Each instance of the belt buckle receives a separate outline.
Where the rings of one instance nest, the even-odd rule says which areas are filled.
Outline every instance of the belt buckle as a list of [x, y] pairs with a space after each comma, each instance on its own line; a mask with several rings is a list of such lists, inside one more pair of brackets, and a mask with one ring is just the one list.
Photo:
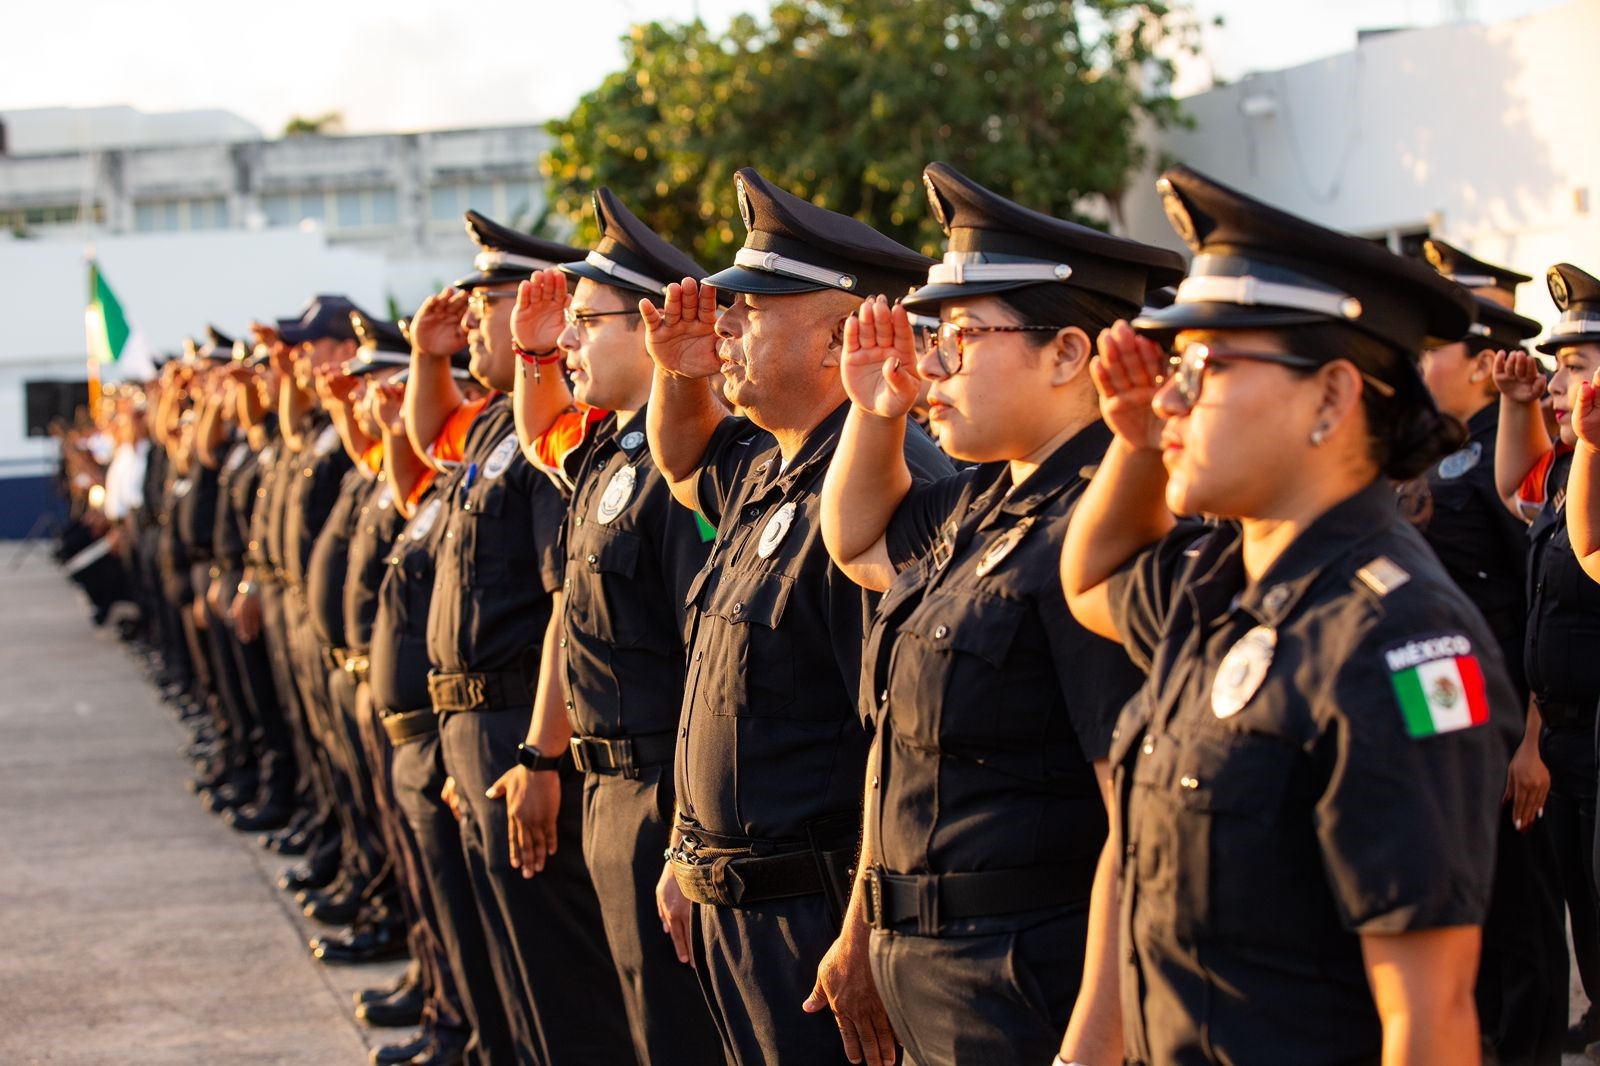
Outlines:
[[863, 872], [867, 890], [864, 899], [866, 924], [877, 929], [889, 929], [889, 924], [884, 908], [884, 875], [881, 867], [873, 866]]
[[487, 687], [483, 677], [479, 675], [467, 675], [463, 680], [466, 699], [472, 707], [482, 706], [487, 703]]
[[[580, 772], [585, 773], [589, 771], [588, 762], [585, 751], [583, 738], [574, 736], [569, 739], [569, 748], [575, 768]], [[668, 848], [665, 857], [670, 862], [673, 852]]]

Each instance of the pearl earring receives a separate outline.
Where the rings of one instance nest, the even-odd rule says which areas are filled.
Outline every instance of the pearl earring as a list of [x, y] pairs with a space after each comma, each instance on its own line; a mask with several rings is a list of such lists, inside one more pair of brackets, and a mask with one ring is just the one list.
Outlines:
[[1321, 446], [1325, 441], [1328, 430], [1327, 426], [1324, 424], [1316, 427], [1310, 435], [1310, 443], [1314, 446]]

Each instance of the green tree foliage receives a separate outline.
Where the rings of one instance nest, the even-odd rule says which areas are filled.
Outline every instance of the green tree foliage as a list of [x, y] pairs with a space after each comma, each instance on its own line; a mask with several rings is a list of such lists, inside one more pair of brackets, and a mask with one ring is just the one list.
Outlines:
[[344, 120], [342, 111], [335, 110], [316, 116], [309, 117], [297, 115], [290, 117], [283, 130], [282, 137], [312, 136], [342, 133], [344, 129]]
[[819, 204], [860, 218], [904, 242], [932, 252], [942, 236], [926, 209], [919, 173], [926, 163], [940, 159], [1025, 204], [1068, 216], [1084, 198], [1100, 195], [1114, 212], [1128, 177], [1145, 159], [1136, 134], [1143, 120], [1163, 124], [1182, 120], [1168, 91], [1172, 56], [1194, 45], [1198, 25], [1187, 11], [1160, 0], [779, 0], [766, 19], [740, 15], [719, 35], [701, 23], [636, 25], [624, 42], [627, 64], [582, 98], [570, 116], [549, 123], [556, 144], [543, 162], [552, 208], [578, 225], [578, 241], [594, 239], [589, 190], [608, 184], [642, 217], [709, 266], [724, 263], [743, 239], [731, 178], [746, 165]]

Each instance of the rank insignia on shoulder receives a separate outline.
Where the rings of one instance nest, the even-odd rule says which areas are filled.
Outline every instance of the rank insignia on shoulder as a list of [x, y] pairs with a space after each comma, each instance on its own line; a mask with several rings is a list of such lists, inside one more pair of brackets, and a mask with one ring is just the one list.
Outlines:
[[1455, 633], [1416, 639], [1386, 648], [1383, 654], [1408, 733], [1414, 740], [1484, 724], [1489, 717], [1485, 682], [1470, 640], [1463, 634]]
[[1356, 578], [1364, 584], [1380, 597], [1386, 596], [1411, 581], [1410, 573], [1384, 555], [1367, 564], [1357, 571]]

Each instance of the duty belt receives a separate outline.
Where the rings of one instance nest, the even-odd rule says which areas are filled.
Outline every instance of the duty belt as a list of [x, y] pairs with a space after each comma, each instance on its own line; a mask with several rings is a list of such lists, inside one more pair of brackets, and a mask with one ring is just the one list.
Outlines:
[[438, 731], [438, 718], [431, 708], [385, 715], [380, 719], [392, 745], [397, 747], [416, 742]]
[[[821, 894], [827, 889], [818, 853], [806, 850], [765, 857], [745, 857], [723, 856], [714, 859], [695, 861], [692, 852], [671, 851], [672, 867], [678, 886], [686, 897], [698, 903], [725, 906], [739, 906], [772, 900]], [[853, 845], [821, 854], [822, 860], [846, 866], [854, 859], [855, 849]]]
[[677, 738], [672, 731], [655, 733], [611, 738], [573, 736], [570, 743], [573, 760], [578, 770], [588, 773], [621, 774], [629, 778], [638, 778], [643, 769], [672, 763]]
[[880, 931], [915, 922], [913, 931], [923, 935], [936, 935], [944, 921], [1002, 915], [1072, 903], [1088, 904], [1096, 866], [1095, 860], [1002, 870], [920, 875], [891, 874], [879, 865], [864, 872], [866, 922]]
[[1536, 702], [1545, 725], [1552, 728], [1562, 728], [1570, 726], [1585, 726], [1593, 721], [1596, 715], [1596, 706], [1560, 701], [1548, 701], [1539, 697]]
[[441, 714], [507, 707], [530, 708], [532, 701], [532, 685], [529, 677], [521, 671], [511, 671], [484, 673], [448, 673], [435, 670], [428, 675], [429, 692], [435, 712]]

